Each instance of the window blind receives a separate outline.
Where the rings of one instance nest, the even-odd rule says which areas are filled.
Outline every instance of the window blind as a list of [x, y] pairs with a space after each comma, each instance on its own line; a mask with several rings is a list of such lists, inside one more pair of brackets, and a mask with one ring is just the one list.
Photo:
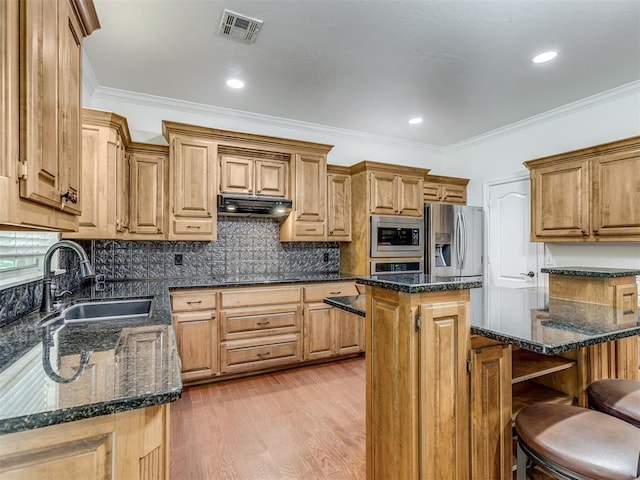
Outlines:
[[58, 233], [44, 232], [0, 231], [0, 272], [37, 267], [48, 248], [58, 240]]

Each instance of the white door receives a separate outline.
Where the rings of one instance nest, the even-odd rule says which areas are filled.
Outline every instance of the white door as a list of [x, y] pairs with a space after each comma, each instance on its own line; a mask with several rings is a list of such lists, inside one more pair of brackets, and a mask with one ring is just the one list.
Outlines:
[[489, 286], [517, 288], [522, 287], [532, 287], [541, 285], [539, 278], [539, 270], [542, 265], [541, 261], [543, 257], [543, 243], [530, 243], [530, 183], [528, 174], [518, 177], [486, 183], [487, 238], [487, 278]]

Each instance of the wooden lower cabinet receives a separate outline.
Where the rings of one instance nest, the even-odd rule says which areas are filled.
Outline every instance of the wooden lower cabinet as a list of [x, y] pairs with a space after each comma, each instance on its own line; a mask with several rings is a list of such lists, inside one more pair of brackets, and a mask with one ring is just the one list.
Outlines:
[[174, 290], [170, 292], [173, 317], [182, 365], [182, 380], [186, 383], [204, 382], [229, 376], [276, 369], [315, 360], [328, 359], [364, 352], [364, 318], [321, 302], [324, 297], [358, 295], [354, 282], [332, 282], [306, 285], [296, 284], [261, 287]]
[[0, 480], [56, 480], [60, 479], [73, 480], [99, 479], [103, 480], [164, 480], [169, 478], [169, 404], [154, 406], [21, 432], [4, 435], [0, 444]]
[[174, 324], [176, 332], [177, 344], [182, 366], [181, 371], [183, 382], [199, 381], [213, 377], [219, 373], [218, 344], [218, 328], [216, 306], [217, 293], [210, 289], [194, 289], [192, 290], [178, 290], [170, 292]]

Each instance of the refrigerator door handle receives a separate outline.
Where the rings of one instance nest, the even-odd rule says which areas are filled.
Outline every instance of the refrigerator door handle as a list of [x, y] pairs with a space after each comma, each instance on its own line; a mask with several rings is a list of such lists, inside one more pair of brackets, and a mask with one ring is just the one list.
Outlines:
[[457, 212], [456, 215], [455, 225], [454, 240], [454, 248], [456, 255], [456, 266], [458, 270], [461, 269], [461, 257], [462, 253], [461, 248], [461, 219], [460, 212]]
[[467, 224], [465, 216], [463, 212], [460, 212], [462, 237], [461, 240], [461, 246], [462, 256], [460, 264], [462, 266], [459, 268], [464, 269], [466, 263], [467, 243]]

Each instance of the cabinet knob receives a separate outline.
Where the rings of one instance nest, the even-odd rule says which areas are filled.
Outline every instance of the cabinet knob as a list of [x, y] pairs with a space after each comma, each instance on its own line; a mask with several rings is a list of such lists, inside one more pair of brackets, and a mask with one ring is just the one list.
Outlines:
[[599, 230], [593, 230], [593, 234], [596, 235], [600, 234], [599, 233]]
[[581, 230], [582, 235], [587, 235], [587, 232], [585, 230]]

